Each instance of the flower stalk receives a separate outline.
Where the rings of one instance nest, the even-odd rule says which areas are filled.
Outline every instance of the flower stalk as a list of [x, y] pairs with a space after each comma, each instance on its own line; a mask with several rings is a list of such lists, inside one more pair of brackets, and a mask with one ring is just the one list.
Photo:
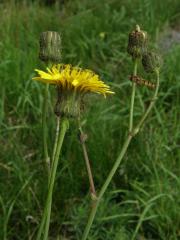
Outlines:
[[49, 176], [50, 173], [50, 160], [48, 151], [47, 134], [47, 128], [46, 124], [47, 112], [48, 102], [49, 88], [49, 84], [48, 84], [45, 86], [44, 93], [43, 107], [42, 120], [43, 137], [43, 143], [44, 155], [44, 159], [45, 167]]
[[[56, 129], [56, 133], [54, 145], [53, 149], [52, 158], [53, 162], [52, 160], [52, 166], [54, 161], [54, 160], [57, 147], [59, 137], [60, 129], [60, 119], [61, 118], [57, 117]], [[43, 217], [41, 221], [40, 227], [38, 233], [37, 240], [39, 240], [41, 237], [43, 229], [45, 226], [45, 222], [46, 224], [47, 218], [48, 218], [46, 214], [48, 213], [44, 212]], [[51, 201], [49, 204], [49, 209], [52, 204], [52, 198]], [[50, 210], [47, 210], [47, 212], [50, 212]]]
[[[136, 88], [136, 83], [134, 82], [132, 82], [132, 87], [131, 100], [130, 111], [129, 126], [129, 132], [131, 132], [133, 127], [133, 121], [134, 105], [135, 96]], [[137, 57], [134, 61], [134, 67], [133, 76], [136, 76], [137, 74], [137, 69], [138, 61]]]
[[[52, 162], [52, 164], [50, 176], [49, 180], [48, 193], [45, 205], [43, 216], [40, 227], [38, 232], [37, 239], [38, 240], [40, 240], [42, 235], [43, 235], [43, 240], [47, 240], [48, 239], [48, 235], [50, 222], [51, 211], [52, 201], [52, 197], [55, 180], [59, 157], [61, 150], [64, 138], [67, 130], [69, 126], [69, 122], [67, 118], [62, 118], [60, 125], [60, 128], [58, 136], [57, 146], [55, 152], [54, 158]], [[44, 231], [43, 230], [44, 227]], [[44, 233], [44, 236], [43, 234]]]

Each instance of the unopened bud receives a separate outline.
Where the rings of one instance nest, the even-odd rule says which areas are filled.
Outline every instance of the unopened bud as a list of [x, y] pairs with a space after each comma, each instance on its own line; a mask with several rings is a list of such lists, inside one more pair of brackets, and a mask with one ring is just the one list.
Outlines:
[[60, 62], [61, 56], [61, 38], [59, 34], [59, 33], [51, 31], [46, 31], [48, 32], [42, 32], [40, 36], [40, 41], [39, 39], [40, 47], [39, 57], [42, 61], [46, 62], [50, 62], [55, 63]]
[[144, 68], [144, 69], [147, 73], [151, 73], [157, 71], [155, 70], [159, 70], [162, 64], [162, 61], [159, 55], [154, 52], [147, 52], [143, 54], [142, 60], [142, 64]]
[[135, 60], [135, 58], [139, 58], [141, 57], [143, 52], [145, 51], [147, 43], [147, 33], [141, 30], [140, 29], [139, 25], [136, 25], [136, 29], [132, 31], [129, 35], [129, 39], [128, 44], [127, 51]]

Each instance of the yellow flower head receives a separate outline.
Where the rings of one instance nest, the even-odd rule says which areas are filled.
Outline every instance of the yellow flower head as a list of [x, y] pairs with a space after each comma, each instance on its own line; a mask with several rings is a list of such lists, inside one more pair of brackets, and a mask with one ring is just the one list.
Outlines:
[[72, 67], [71, 65], [59, 64], [55, 64], [51, 68], [47, 68], [47, 72], [42, 71], [36, 69], [39, 76], [32, 78], [35, 80], [45, 83], [53, 84], [57, 86], [57, 90], [58, 96], [57, 101], [55, 107], [55, 114], [58, 116], [75, 117], [79, 117], [84, 107], [83, 98], [86, 93], [95, 93], [102, 94], [105, 98], [107, 94], [112, 94], [115, 92], [110, 91], [110, 87], [100, 80], [99, 76], [92, 71], [87, 69], [83, 70], [83, 69], [76, 67]]
[[92, 71], [87, 69], [83, 70], [83, 69], [77, 67], [73, 67], [70, 65], [60, 64], [56, 64], [58, 65], [53, 65], [51, 69], [47, 67], [47, 72], [45, 72], [41, 70], [36, 69], [35, 71], [37, 72], [39, 76], [38, 77], [34, 77], [33, 80], [41, 81], [42, 82], [56, 85], [60, 87], [62, 92], [65, 91], [73, 91], [77, 93], [87, 93], [91, 92], [101, 94], [105, 96], [107, 95], [105, 94], [112, 94], [115, 92], [110, 91], [110, 87], [107, 85], [101, 80], [100, 80], [99, 76]]

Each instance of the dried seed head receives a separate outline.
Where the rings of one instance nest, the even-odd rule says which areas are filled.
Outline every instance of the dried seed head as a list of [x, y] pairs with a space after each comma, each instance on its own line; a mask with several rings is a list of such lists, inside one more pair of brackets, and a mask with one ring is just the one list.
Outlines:
[[46, 31], [48, 32], [42, 32], [40, 36], [40, 41], [39, 39], [40, 47], [39, 57], [42, 61], [46, 62], [50, 62], [55, 63], [60, 62], [61, 56], [61, 38], [59, 34], [59, 33], [51, 31]]
[[144, 69], [147, 73], [151, 73], [157, 71], [155, 70], [159, 70], [162, 64], [162, 61], [159, 55], [154, 52], [147, 52], [143, 54], [142, 60], [142, 64], [144, 68]]
[[147, 46], [147, 33], [141, 30], [140, 29], [139, 25], [136, 25], [135, 31], [134, 29], [129, 35], [129, 39], [128, 44], [127, 51], [134, 59], [136, 58], [140, 58], [145, 50]]

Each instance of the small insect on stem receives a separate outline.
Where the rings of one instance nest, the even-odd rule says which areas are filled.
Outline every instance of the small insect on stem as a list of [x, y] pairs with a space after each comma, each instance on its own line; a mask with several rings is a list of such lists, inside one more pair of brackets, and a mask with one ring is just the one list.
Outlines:
[[137, 85], [144, 86], [142, 85], [149, 87], [147, 88], [154, 89], [156, 86], [157, 85], [153, 83], [140, 77], [140, 76], [131, 75], [129, 78], [133, 83], [134, 81]]

